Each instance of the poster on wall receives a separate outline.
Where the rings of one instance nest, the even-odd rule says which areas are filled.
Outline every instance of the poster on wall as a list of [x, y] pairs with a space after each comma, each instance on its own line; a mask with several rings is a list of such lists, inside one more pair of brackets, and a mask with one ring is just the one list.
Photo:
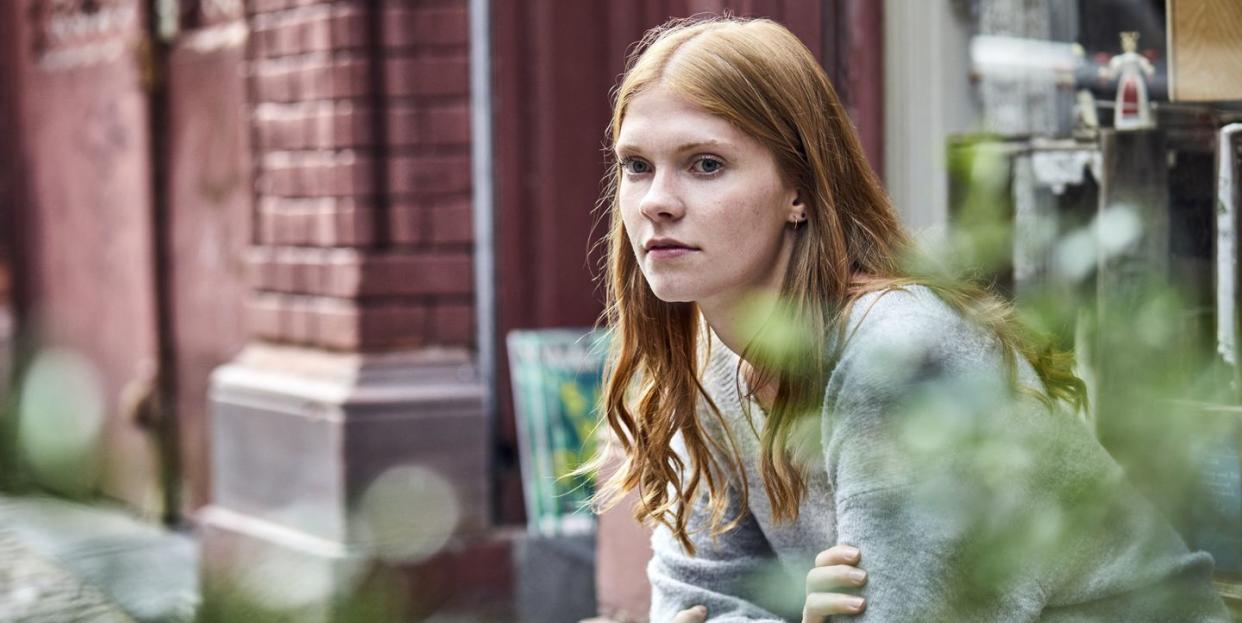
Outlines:
[[595, 486], [590, 477], [572, 475], [573, 471], [592, 457], [595, 450], [596, 409], [607, 346], [607, 332], [567, 329], [512, 331], [507, 337], [517, 424], [519, 452], [523, 479], [523, 489], [529, 530], [548, 536], [582, 533], [593, 529], [595, 520], [588, 503]]

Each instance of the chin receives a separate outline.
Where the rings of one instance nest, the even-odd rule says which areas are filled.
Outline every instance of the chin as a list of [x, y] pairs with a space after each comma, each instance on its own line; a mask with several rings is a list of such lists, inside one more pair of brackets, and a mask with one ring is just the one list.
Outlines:
[[694, 302], [700, 297], [701, 293], [698, 288], [689, 287], [685, 284], [654, 281], [649, 280], [648, 283], [652, 291], [658, 299], [664, 302], [673, 303], [681, 303]]

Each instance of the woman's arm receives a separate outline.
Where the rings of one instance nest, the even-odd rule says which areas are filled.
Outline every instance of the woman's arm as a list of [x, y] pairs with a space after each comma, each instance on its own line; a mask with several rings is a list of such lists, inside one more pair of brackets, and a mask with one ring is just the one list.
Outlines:
[[[749, 513], [736, 528], [713, 539], [707, 534], [710, 512], [701, 501], [695, 504], [688, 519], [690, 538], [697, 550], [695, 556], [688, 555], [667, 527], [657, 525], [652, 536], [653, 556], [647, 568], [652, 588], [651, 619], [653, 623], [671, 621], [682, 611], [697, 605], [706, 606], [707, 620], [713, 623], [780, 622], [787, 620], [767, 608], [788, 610], [771, 603], [760, 605], [765, 599], [764, 589], [776, 583], [794, 583], [794, 589], [801, 588], [794, 580], [787, 578], [766, 539]], [[736, 496], [731, 496], [726, 518], [735, 516], [738, 509]]]
[[[999, 452], [999, 463], [1010, 457], [997, 445], [979, 447], [984, 431], [972, 420], [980, 416], [963, 404], [972, 393], [978, 398], [986, 389], [950, 391], [946, 375], [933, 361], [923, 360], [906, 369], [906, 363], [890, 361], [883, 366], [844, 371], [847, 376], [837, 389], [828, 438], [829, 475], [834, 483], [838, 541], [856, 545], [866, 553], [862, 566], [870, 579], [862, 593], [869, 605], [859, 621], [1037, 621], [1045, 602], [1034, 558], [1027, 567], [1013, 547], [1021, 532], [1007, 533], [1008, 514], [1028, 505], [1016, 483], [990, 482], [973, 470], [976, 452]], [[992, 475], [1002, 481], [1013, 477], [1000, 467]]]
[[[894, 407], [907, 426], [894, 429], [883, 451], [873, 439], [848, 442], [873, 453], [866, 458], [843, 453], [836, 472], [841, 480], [864, 482], [881, 472], [875, 483], [841, 495], [837, 501], [838, 539], [858, 545], [867, 554], [861, 566], [870, 574], [864, 593], [869, 608], [859, 621], [1033, 621], [1059, 614], [1066, 620], [1229, 621], [1223, 605], [1210, 584], [1212, 561], [1205, 553], [1191, 553], [1160, 513], [1134, 490], [1084, 426], [1052, 419], [1072, 416], [1007, 405], [985, 413]], [[883, 467], [869, 459], [895, 449], [905, 454], [896, 464]], [[939, 407], [962, 403], [962, 394], [956, 393]]]

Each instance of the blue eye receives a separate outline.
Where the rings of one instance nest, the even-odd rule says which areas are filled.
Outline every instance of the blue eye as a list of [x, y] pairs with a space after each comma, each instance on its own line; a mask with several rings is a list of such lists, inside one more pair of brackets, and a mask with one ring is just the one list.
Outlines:
[[724, 163], [716, 158], [704, 156], [698, 159], [693, 163], [697, 171], [704, 174], [713, 174], [719, 171], [723, 167]]
[[649, 169], [647, 163], [633, 158], [625, 158], [618, 164], [624, 172], [637, 175], [649, 172]]

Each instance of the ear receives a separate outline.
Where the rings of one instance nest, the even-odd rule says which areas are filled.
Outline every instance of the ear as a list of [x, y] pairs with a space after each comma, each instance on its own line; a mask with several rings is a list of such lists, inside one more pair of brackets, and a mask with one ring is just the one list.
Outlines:
[[801, 191], [795, 191], [789, 205], [793, 208], [789, 210], [789, 215], [788, 220], [795, 223], [806, 218], [806, 212]]

